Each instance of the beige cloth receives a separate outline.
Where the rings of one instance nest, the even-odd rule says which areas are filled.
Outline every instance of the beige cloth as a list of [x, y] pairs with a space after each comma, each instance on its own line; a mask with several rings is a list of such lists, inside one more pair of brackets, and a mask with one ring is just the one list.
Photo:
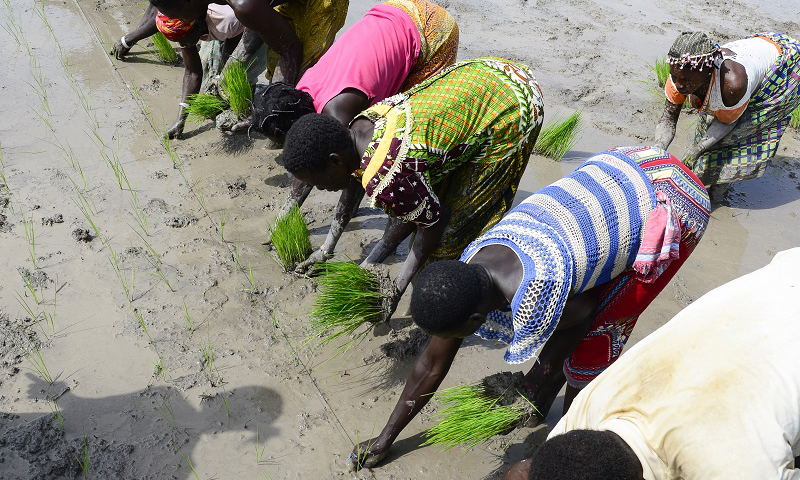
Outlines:
[[800, 479], [800, 470], [794, 468], [794, 457], [800, 453], [800, 247], [779, 253], [768, 266], [713, 290], [686, 308], [665, 325], [633, 347], [578, 395], [566, 416], [556, 426], [549, 437], [577, 429], [611, 430], [621, 436], [633, 449], [642, 463], [645, 480], [741, 480]]
[[213, 40], [224, 41], [228, 39], [236, 37], [244, 32], [245, 26], [239, 22], [234, 13], [233, 9], [228, 5], [220, 5], [212, 3], [208, 5], [206, 20], [208, 34], [201, 37], [202, 40]]

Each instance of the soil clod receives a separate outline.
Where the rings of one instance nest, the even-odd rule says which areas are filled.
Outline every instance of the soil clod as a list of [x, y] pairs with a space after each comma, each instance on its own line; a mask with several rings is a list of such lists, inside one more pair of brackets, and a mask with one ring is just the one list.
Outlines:
[[77, 228], [72, 231], [72, 235], [75, 240], [79, 242], [90, 243], [94, 238], [89, 229]]

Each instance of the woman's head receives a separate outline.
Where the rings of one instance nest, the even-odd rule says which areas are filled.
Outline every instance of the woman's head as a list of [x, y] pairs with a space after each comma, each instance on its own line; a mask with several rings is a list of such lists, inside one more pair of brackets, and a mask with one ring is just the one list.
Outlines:
[[555, 436], [542, 444], [534, 454], [531, 461], [528, 480], [567, 480], [572, 479], [595, 480], [643, 480], [642, 465], [635, 454], [620, 437], [610, 431], [574, 430], [564, 434]]
[[721, 56], [720, 47], [712, 43], [706, 34], [701, 32], [683, 32], [675, 41], [668, 52], [668, 61], [670, 65], [670, 74], [678, 92], [685, 95], [696, 91], [708, 81], [712, 73], [715, 60]]
[[253, 116], [253, 123], [254, 128], [270, 138], [279, 142], [283, 142], [290, 128], [298, 119], [307, 114], [315, 113], [312, 97], [306, 92], [296, 89], [287, 83], [276, 82], [268, 85], [257, 85], [254, 93]]
[[423, 269], [415, 276], [411, 304], [411, 314], [415, 323], [427, 333], [445, 338], [463, 338], [474, 333], [486, 319], [478, 310], [485, 292], [489, 287], [490, 279], [483, 267], [452, 260], [445, 260], [432, 263]]
[[287, 132], [283, 153], [278, 158], [278, 162], [283, 164], [286, 169], [298, 179], [322, 190], [335, 191], [342, 190], [348, 186], [352, 174], [358, 167], [358, 157], [349, 130], [332, 117], [328, 115], [312, 113], [299, 118]]

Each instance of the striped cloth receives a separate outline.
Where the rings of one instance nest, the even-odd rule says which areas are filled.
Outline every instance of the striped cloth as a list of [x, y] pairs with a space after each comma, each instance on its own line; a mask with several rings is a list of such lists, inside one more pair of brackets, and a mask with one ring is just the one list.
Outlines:
[[[523, 263], [525, 274], [521, 285], [511, 304], [512, 319], [507, 312], [498, 310], [487, 315], [486, 321], [476, 334], [487, 339], [498, 339], [510, 344], [504, 358], [508, 363], [522, 363], [536, 356], [555, 330], [568, 297], [609, 281], [631, 266], [637, 254], [646, 222], [657, 201], [653, 182], [635, 160], [616, 148], [591, 157], [571, 174], [535, 193], [509, 212], [499, 223], [469, 245], [460, 259], [466, 262], [484, 246], [492, 244], [506, 245], [515, 251]], [[658, 154], [669, 155], [661, 150], [650, 149]]]

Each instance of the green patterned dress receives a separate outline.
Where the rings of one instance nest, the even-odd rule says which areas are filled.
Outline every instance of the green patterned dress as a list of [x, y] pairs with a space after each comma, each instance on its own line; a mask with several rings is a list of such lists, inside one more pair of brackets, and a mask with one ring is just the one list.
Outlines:
[[457, 258], [469, 243], [498, 222], [510, 207], [542, 123], [543, 103], [541, 91], [528, 67], [497, 58], [482, 58], [459, 63], [405, 92], [389, 98], [363, 112], [357, 118], [368, 118], [375, 126], [372, 140], [363, 155], [359, 175], [372, 205], [383, 209], [391, 215], [427, 228], [439, 221], [444, 205], [452, 212], [441, 243], [430, 260]]

